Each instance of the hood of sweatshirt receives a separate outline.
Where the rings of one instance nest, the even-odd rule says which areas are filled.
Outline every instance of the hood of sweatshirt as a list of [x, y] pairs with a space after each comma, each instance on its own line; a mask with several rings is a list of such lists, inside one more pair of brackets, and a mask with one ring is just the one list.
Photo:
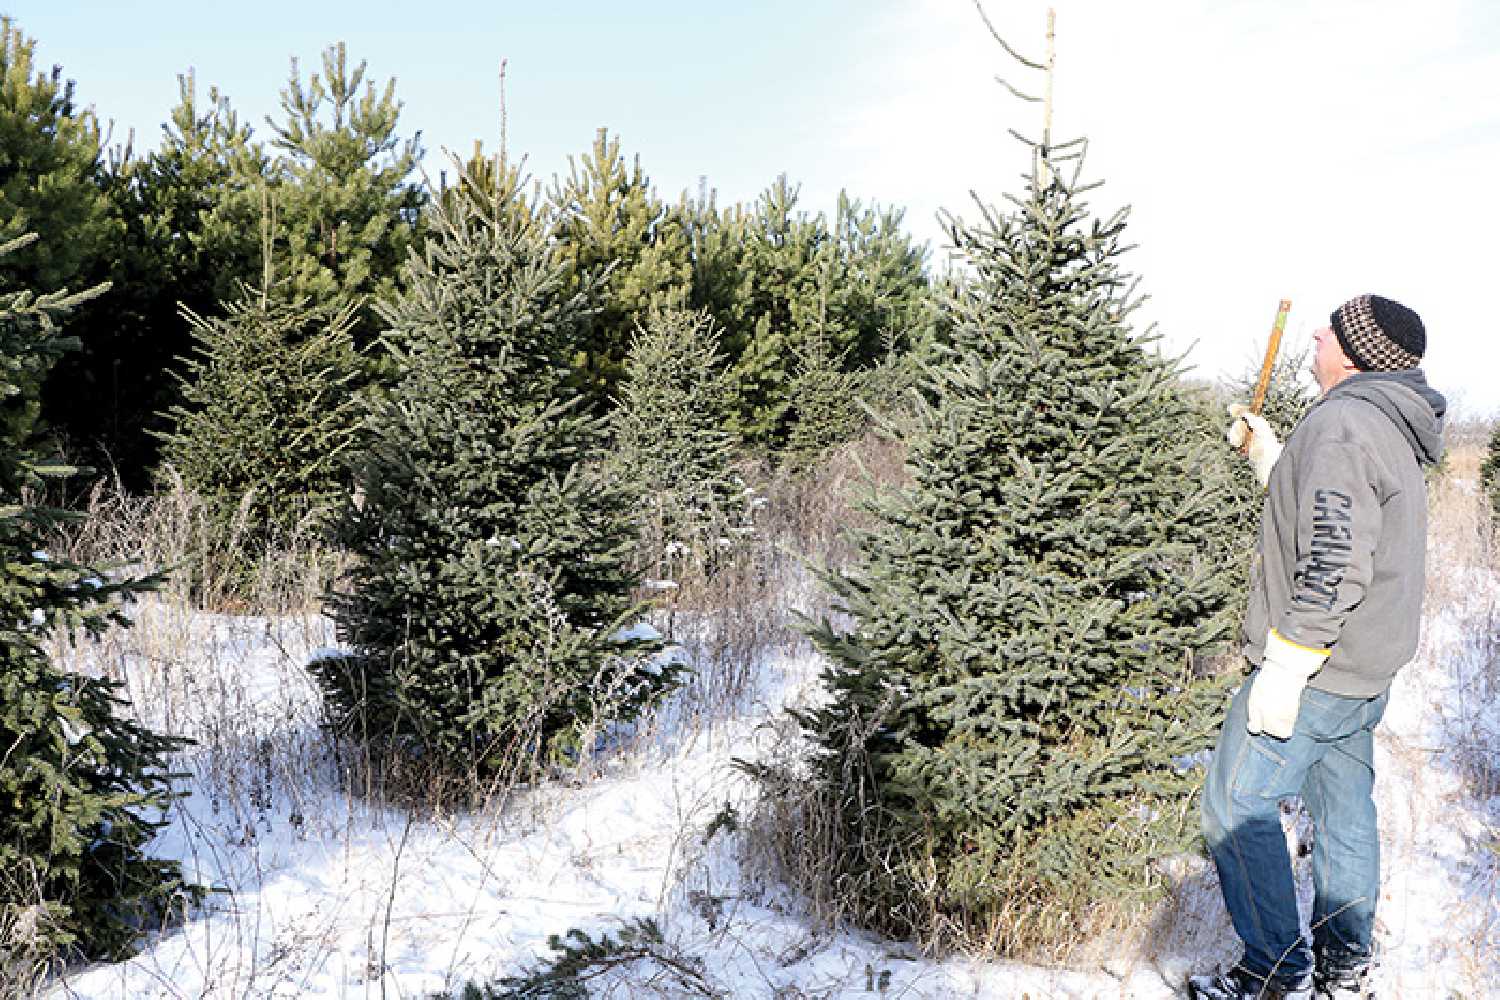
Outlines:
[[1361, 372], [1351, 375], [1329, 391], [1328, 397], [1349, 396], [1370, 402], [1384, 413], [1404, 435], [1419, 461], [1424, 464], [1435, 464], [1441, 459], [1443, 422], [1446, 412], [1446, 398], [1426, 383], [1425, 375], [1419, 368], [1388, 372]]

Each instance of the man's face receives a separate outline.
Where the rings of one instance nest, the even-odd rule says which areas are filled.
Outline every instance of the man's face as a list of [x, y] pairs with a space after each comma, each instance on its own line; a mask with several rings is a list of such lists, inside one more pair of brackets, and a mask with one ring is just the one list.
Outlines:
[[1331, 326], [1324, 326], [1313, 333], [1314, 352], [1311, 364], [1311, 371], [1321, 391], [1325, 393], [1344, 379], [1355, 372], [1356, 368], [1346, 355]]

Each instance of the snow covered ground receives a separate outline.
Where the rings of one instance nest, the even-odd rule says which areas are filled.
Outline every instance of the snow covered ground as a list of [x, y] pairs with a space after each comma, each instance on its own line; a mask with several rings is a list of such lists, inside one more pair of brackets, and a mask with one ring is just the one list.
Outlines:
[[[339, 759], [318, 729], [318, 697], [304, 664], [334, 641], [328, 621], [312, 616], [275, 619], [184, 614], [159, 603], [143, 606], [128, 644], [83, 653], [126, 666], [133, 701], [152, 723], [200, 740], [182, 759], [187, 795], [174, 809], [153, 853], [182, 858], [190, 876], [218, 891], [182, 925], [150, 938], [128, 963], [74, 968], [47, 987], [51, 998], [147, 998], [422, 997], [517, 973], [550, 956], [546, 938], [572, 929], [617, 934], [635, 918], [656, 918], [672, 955], [701, 961], [702, 980], [714, 993], [692, 992], [659, 963], [638, 962], [594, 983], [597, 996], [890, 997], [1170, 998], [1187, 973], [1236, 957], [1210, 871], [1200, 860], [1184, 864], [1174, 912], [1100, 970], [1074, 971], [968, 959], [927, 960], [903, 944], [813, 926], [786, 892], [742, 867], [744, 831], [721, 820], [751, 813], [753, 789], [731, 759], [753, 758], [778, 738], [785, 706], [815, 696], [819, 663], [810, 653], [782, 650], [759, 663], [754, 688], [733, 715], [704, 719], [667, 709], [655, 727], [606, 757], [599, 775], [538, 788], [498, 809], [418, 821], [343, 791]], [[1483, 567], [1445, 566], [1447, 586], [1429, 621], [1419, 658], [1400, 676], [1379, 740], [1378, 787], [1385, 844], [1385, 882], [1380, 914], [1380, 997], [1500, 997], [1500, 583]]]

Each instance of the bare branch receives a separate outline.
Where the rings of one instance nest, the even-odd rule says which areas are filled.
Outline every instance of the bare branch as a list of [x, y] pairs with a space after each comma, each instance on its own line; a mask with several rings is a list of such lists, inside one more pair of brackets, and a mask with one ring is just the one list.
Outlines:
[[995, 80], [1009, 91], [1013, 95], [1021, 100], [1033, 103], [1040, 103], [1044, 98], [1023, 93], [1010, 84], [1004, 79], [996, 74]]
[[992, 35], [1005, 51], [1020, 63], [1029, 68], [1040, 70], [1047, 69], [1044, 65], [1025, 58], [1018, 53], [1003, 39], [995, 28], [985, 12], [979, 0], [974, 0], [974, 4], [981, 18]]

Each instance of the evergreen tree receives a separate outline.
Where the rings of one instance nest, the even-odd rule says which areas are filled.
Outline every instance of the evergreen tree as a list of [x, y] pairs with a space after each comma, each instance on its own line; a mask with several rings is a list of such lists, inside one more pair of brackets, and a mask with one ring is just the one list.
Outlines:
[[687, 241], [678, 217], [658, 198], [636, 157], [628, 168], [618, 140], [600, 128], [590, 151], [579, 160], [570, 159], [570, 176], [555, 182], [549, 196], [561, 253], [579, 290], [589, 290], [590, 317], [582, 329], [573, 363], [577, 373], [575, 380], [592, 408], [604, 409], [622, 373], [633, 331], [651, 310], [685, 305], [691, 269]]
[[619, 629], [636, 609], [632, 602], [630, 490], [598, 465], [604, 425], [579, 411], [579, 399], [565, 390], [566, 354], [586, 316], [587, 289], [575, 291], [543, 221], [516, 211], [518, 172], [501, 163], [492, 189], [471, 182], [435, 216], [436, 235], [407, 265], [405, 293], [379, 308], [388, 328], [383, 340], [399, 376], [387, 394], [375, 401], [355, 467], [357, 491], [343, 509], [335, 535], [361, 562], [351, 590], [335, 596], [331, 610], [352, 655], [314, 664], [335, 723], [419, 759], [434, 771], [489, 774], [574, 747], [584, 725], [602, 712], [628, 718], [670, 687], [672, 671], [655, 672], [639, 656], [654, 644], [619, 637]]
[[[99, 185], [101, 146], [97, 123], [92, 113], [74, 108], [74, 81], [63, 81], [60, 66], [46, 73], [34, 67], [35, 40], [27, 38], [9, 17], [0, 17], [0, 242], [15, 248], [0, 263], [0, 288], [56, 290], [89, 276], [106, 247], [115, 239], [118, 228]], [[11, 426], [0, 432], [13, 442], [37, 424], [40, 407], [38, 385], [23, 386], [24, 409], [14, 397], [8, 409]], [[26, 233], [38, 235], [37, 240], [19, 241]]]
[[165, 468], [209, 501], [219, 537], [238, 539], [230, 548], [243, 556], [240, 578], [246, 583], [275, 540], [288, 538], [304, 519], [318, 516], [343, 492], [347, 479], [344, 453], [354, 439], [357, 417], [352, 387], [359, 365], [352, 339], [352, 308], [282, 301], [263, 291], [245, 287], [239, 299], [224, 305], [224, 316], [208, 318], [185, 312], [197, 344], [182, 381], [183, 403], [171, 409], [172, 429], [163, 434]]
[[[0, 578], [0, 779], [0, 987], [26, 957], [43, 963], [65, 952], [110, 958], [122, 957], [135, 937], [160, 921], [180, 902], [196, 900], [199, 890], [183, 883], [179, 864], [150, 858], [143, 852], [162, 823], [155, 818], [172, 800], [165, 758], [185, 742], [156, 734], [120, 714], [117, 682], [60, 670], [49, 661], [44, 644], [55, 629], [92, 638], [127, 622], [117, 605], [156, 583], [156, 578], [117, 580], [100, 571], [47, 556], [47, 538], [69, 514], [32, 505], [25, 496], [70, 470], [43, 462], [8, 421], [0, 426], [0, 557], [7, 570]], [[28, 290], [0, 293], [0, 404], [10, 411], [70, 343], [57, 335], [58, 320], [91, 293], [35, 295]], [[0, 258], [19, 248], [14, 240], [0, 248]]]
[[813, 469], [831, 448], [857, 437], [866, 425], [866, 412], [861, 405], [861, 397], [866, 393], [866, 372], [850, 372], [832, 355], [827, 338], [814, 334], [803, 347], [800, 365], [790, 385], [790, 429], [785, 450], [785, 462], [796, 471]]
[[711, 310], [726, 330], [725, 343], [736, 391], [735, 429], [745, 441], [776, 453], [785, 448], [794, 417], [792, 385], [814, 339], [820, 339], [844, 371], [860, 371], [876, 365], [892, 344], [903, 350], [924, 337], [929, 320], [924, 255], [900, 229], [901, 213], [867, 209], [841, 193], [832, 225], [823, 214], [812, 216], [797, 209], [798, 190], [783, 175], [759, 198], [753, 209], [711, 214], [711, 204], [699, 214], [698, 227], [719, 222], [725, 235], [694, 232], [693, 245], [702, 255], [695, 267], [695, 301]]
[[791, 380], [803, 332], [800, 322], [807, 318], [806, 301], [814, 299], [819, 285], [816, 264], [819, 249], [827, 244], [825, 218], [796, 211], [798, 192], [782, 174], [759, 199], [744, 228], [744, 243], [739, 256], [739, 266], [747, 272], [743, 296], [733, 304], [731, 315], [721, 318], [729, 332], [725, 344], [731, 359], [736, 393], [735, 428], [744, 441], [775, 452], [784, 444], [789, 415]]
[[706, 311], [715, 318], [722, 331], [728, 321], [742, 317], [743, 303], [749, 296], [751, 271], [743, 265], [750, 224], [750, 215], [742, 204], [723, 210], [718, 207], [716, 192], [707, 188], [706, 179], [701, 179], [697, 196], [684, 195], [673, 211], [688, 243], [691, 270], [689, 303], [692, 308]]
[[0, 242], [9, 242], [31, 232], [40, 238], [15, 250], [4, 263], [0, 282], [8, 286], [48, 290], [71, 284], [84, 275], [116, 235], [117, 228], [98, 183], [101, 161], [101, 143], [97, 121], [91, 111], [79, 111], [74, 104], [74, 81], [63, 81], [60, 67], [54, 66], [50, 73], [38, 71], [34, 64], [35, 40], [26, 37], [10, 17], [0, 18]]
[[1500, 516], [1500, 426], [1497, 427], [1488, 445], [1488, 454], [1481, 468], [1481, 482], [1487, 493], [1497, 516]]
[[259, 275], [261, 249], [257, 225], [226, 225], [220, 206], [257, 203], [264, 191], [268, 159], [216, 88], [209, 89], [207, 103], [200, 101], [192, 73], [179, 77], [180, 99], [163, 130], [160, 148], [138, 158], [128, 147], [113, 156], [102, 186], [123, 233], [100, 276], [110, 278], [111, 290], [83, 306], [69, 325], [82, 345], [53, 368], [44, 397], [44, 414], [82, 456], [119, 474], [127, 489], [144, 492], [159, 458], [159, 434], [166, 429], [165, 413], [181, 403], [180, 380], [194, 340], [187, 314], [213, 315], [220, 300], [234, 297], [239, 286]]
[[[418, 138], [402, 140], [397, 133], [402, 104], [396, 100], [394, 78], [378, 92], [373, 80], [365, 80], [366, 63], [350, 69], [342, 41], [322, 53], [322, 73], [312, 73], [304, 86], [295, 58], [287, 87], [280, 93], [284, 121], [267, 120], [273, 132], [272, 147], [280, 152], [271, 166], [271, 209], [276, 247], [276, 273], [290, 299], [308, 298], [314, 303], [358, 303], [355, 343], [366, 347], [379, 329], [372, 300], [396, 293], [399, 269], [420, 233], [425, 191], [411, 179], [422, 154]], [[239, 217], [259, 218], [261, 205], [239, 206]]]
[[1160, 888], [1152, 861], [1192, 838], [1188, 800], [1199, 779], [1183, 762], [1211, 745], [1223, 683], [1194, 677], [1189, 655], [1225, 634], [1229, 582], [1205, 557], [1218, 501], [1201, 479], [1204, 446], [1173, 368], [1127, 325], [1137, 299], [1119, 265], [1125, 216], [1090, 217], [1077, 179], [1058, 176], [1055, 159], [1006, 216], [987, 209], [979, 225], [951, 224], [954, 245], [968, 258], [969, 274], [941, 304], [954, 330], [945, 361], [928, 369], [911, 439], [910, 486], [871, 502], [874, 526], [858, 536], [862, 555], [853, 570], [824, 576], [850, 625], [808, 624], [811, 638], [827, 658], [831, 702], [799, 716], [817, 748], [814, 777], [837, 807], [843, 847], [830, 859], [858, 914], [875, 926], [945, 944], [983, 939], [1005, 953], [1076, 937], [1080, 925]]
[[611, 415], [615, 446], [612, 461], [621, 476], [628, 476], [644, 496], [637, 509], [646, 563], [656, 576], [675, 579], [685, 565], [710, 570], [720, 550], [746, 535], [751, 527], [750, 489], [733, 468], [735, 441], [726, 427], [729, 408], [728, 380], [718, 352], [719, 336], [711, 318], [704, 312], [668, 310], [653, 313], [637, 332], [627, 359], [618, 405]]

